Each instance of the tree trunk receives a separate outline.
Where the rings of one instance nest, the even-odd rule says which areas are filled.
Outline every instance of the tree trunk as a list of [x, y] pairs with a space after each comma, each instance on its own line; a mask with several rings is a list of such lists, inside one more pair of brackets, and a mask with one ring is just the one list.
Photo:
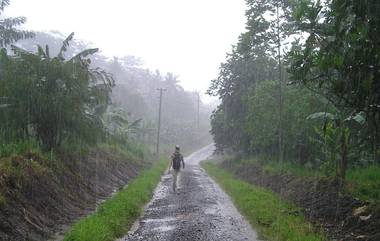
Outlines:
[[343, 131], [342, 129], [341, 142], [341, 150], [340, 169], [340, 177], [341, 181], [344, 181], [346, 176], [346, 172], [348, 164], [348, 149], [347, 145], [348, 133], [347, 135], [345, 128]]

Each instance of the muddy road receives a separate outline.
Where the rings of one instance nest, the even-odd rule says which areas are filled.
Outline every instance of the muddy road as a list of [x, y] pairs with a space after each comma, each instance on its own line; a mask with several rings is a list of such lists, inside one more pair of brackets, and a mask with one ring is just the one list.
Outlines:
[[171, 174], [167, 174], [163, 175], [161, 181], [157, 187], [151, 201], [145, 208], [144, 213], [134, 225], [128, 235], [118, 240], [133, 241], [141, 240], [148, 241], [196, 241], [194, 240], [211, 241], [215, 240], [222, 241], [241, 241], [246, 240], [253, 241], [258, 240], [256, 232], [252, 229], [246, 220], [238, 212], [227, 195], [221, 189], [207, 174], [200, 166], [199, 162], [204, 160], [212, 154], [213, 146], [208, 146], [200, 150], [185, 158], [186, 168], [180, 172], [178, 182], [179, 190], [176, 194], [171, 190], [172, 180]]

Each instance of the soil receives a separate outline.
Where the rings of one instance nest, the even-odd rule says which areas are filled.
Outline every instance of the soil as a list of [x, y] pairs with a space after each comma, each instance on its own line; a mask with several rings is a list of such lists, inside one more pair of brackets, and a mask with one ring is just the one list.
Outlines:
[[20, 240], [36, 241], [52, 239], [60, 239], [60, 233], [64, 232], [73, 222], [95, 210], [98, 204], [112, 194], [112, 192], [126, 185], [130, 179], [136, 176], [143, 166], [106, 152], [93, 149], [86, 157], [74, 156], [62, 156], [58, 157], [67, 165], [55, 172], [48, 169], [33, 167], [33, 161], [42, 162], [41, 157], [30, 154], [14, 157], [11, 161], [22, 173], [21, 177], [9, 176], [4, 172], [0, 174], [0, 190], [6, 201], [0, 205], [0, 240]]
[[351, 240], [380, 241], [380, 209], [377, 204], [372, 204], [357, 199], [353, 197], [347, 192], [335, 181], [330, 179], [316, 178], [303, 178], [285, 174], [281, 175], [277, 174], [269, 174], [263, 171], [261, 167], [257, 165], [235, 165], [230, 161], [221, 162], [222, 167], [229, 171], [233, 172], [235, 176], [250, 183], [270, 189], [277, 193], [284, 199], [293, 202], [299, 207], [306, 218], [317, 226], [325, 230], [330, 240], [349, 241]]
[[205, 241], [257, 241], [257, 235], [246, 220], [242, 217], [234, 206], [229, 198], [221, 189], [207, 174], [199, 165], [200, 161], [207, 159], [208, 156], [212, 154], [214, 147], [210, 145], [193, 154], [185, 159], [186, 167], [179, 172], [179, 188], [176, 192], [172, 191], [172, 176], [168, 173], [162, 176], [161, 182], [156, 189], [152, 200], [145, 208], [144, 213], [140, 219], [134, 225], [128, 235], [118, 241], [194, 241], [198, 240]]

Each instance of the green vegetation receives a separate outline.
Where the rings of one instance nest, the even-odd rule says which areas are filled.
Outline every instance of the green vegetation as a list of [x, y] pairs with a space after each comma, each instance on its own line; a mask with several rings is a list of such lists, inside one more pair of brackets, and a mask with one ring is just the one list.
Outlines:
[[[28, 152], [17, 154], [12, 154], [11, 156], [5, 157], [0, 158], [0, 172], [3, 177], [12, 184], [7, 184], [16, 189], [20, 188], [27, 183], [31, 181], [31, 178], [40, 177], [46, 175], [51, 170], [45, 166], [47, 166], [49, 157], [38, 150], [28, 150]], [[6, 198], [0, 193], [1, 198], [4, 199], [0, 202], [6, 203]], [[5, 191], [8, 187], [3, 184], [2, 191]]]
[[201, 166], [203, 166], [207, 171], [221, 186], [230, 196], [235, 204], [238, 208], [252, 225], [257, 228], [264, 237], [269, 240], [286, 241], [290, 240], [295, 241], [310, 241], [325, 240], [324, 235], [315, 230], [310, 223], [307, 223], [298, 209], [294, 206], [280, 199], [277, 195], [272, 192], [236, 179], [229, 173], [216, 166], [215, 164], [205, 163]]
[[[287, 174], [304, 178], [331, 178], [330, 174], [323, 171], [323, 169], [318, 169], [288, 161], [282, 164], [275, 160], [260, 158], [253, 158], [241, 159], [231, 158], [224, 161], [224, 165], [228, 166], [228, 169], [233, 171], [235, 170], [255, 167], [263, 170], [266, 174], [271, 175]], [[367, 201], [380, 202], [380, 168], [374, 165], [372, 166], [350, 168], [347, 172], [346, 183], [346, 190], [362, 200]]]
[[7, 203], [6, 199], [1, 193], [0, 195], [0, 208], [4, 207]]
[[[219, 75], [210, 85], [208, 93], [221, 99], [221, 103], [213, 113], [211, 119], [212, 132], [218, 152], [237, 153], [243, 158], [254, 157], [272, 161], [277, 159], [278, 165], [272, 163], [266, 167], [270, 171], [279, 167], [309, 175], [310, 170], [339, 179], [342, 183], [345, 179], [358, 178], [358, 183], [362, 183], [361, 177], [350, 174], [355, 167], [380, 166], [379, 158], [380, 150], [380, 88], [379, 81], [380, 65], [378, 36], [380, 29], [379, 5], [376, 0], [364, 1], [353, 1], [335, 0], [329, 1], [307, 0], [281, 1], [247, 0], [246, 22], [246, 31], [241, 34], [237, 43], [221, 65]], [[376, 172], [380, 169], [375, 167], [372, 171]]]
[[375, 201], [380, 202], [380, 166], [368, 166], [370, 167], [350, 169], [347, 173], [347, 179], [351, 187], [351, 191], [358, 197], [363, 200], [371, 201]]
[[148, 149], [141, 144], [128, 140], [125, 143], [121, 144], [119, 142], [115, 141], [110, 141], [98, 144], [98, 148], [109, 152], [122, 157], [127, 160], [138, 162], [142, 163], [140, 162], [148, 162], [153, 159], [153, 154], [147, 150]]
[[29, 151], [32, 152], [36, 152], [40, 150], [38, 143], [34, 140], [32, 139], [30, 140], [23, 140], [18, 142], [10, 143], [4, 143], [0, 144], [0, 158], [7, 157], [13, 155], [20, 155], [25, 153]]
[[[34, 33], [18, 28], [27, 20], [23, 17], [7, 18], [3, 13], [5, 7], [9, 5], [10, 0], [0, 0], [0, 171], [0, 176], [4, 179], [0, 184], [0, 206], [13, 207], [25, 193], [34, 188], [53, 188], [53, 192], [47, 192], [46, 200], [57, 200], [56, 193], [66, 195], [59, 190], [65, 182], [83, 185], [103, 180], [92, 180], [102, 171], [108, 176], [119, 167], [109, 163], [122, 163], [133, 174], [150, 165], [153, 158], [151, 151], [156, 142], [157, 128], [157, 87], [165, 88], [161, 126], [161, 147], [173, 148], [174, 144], [182, 145], [189, 149], [211, 142], [208, 130], [210, 109], [201, 100], [195, 92], [187, 91], [180, 86], [178, 77], [171, 73], [164, 74], [146, 69], [138, 58], [131, 56], [109, 58], [99, 54], [98, 48], [88, 48], [88, 42], [74, 39], [74, 32], [66, 37], [55, 31], [48, 33]], [[107, 236], [107, 240], [120, 235], [127, 230], [133, 220], [139, 213], [141, 206], [149, 199], [153, 189], [166, 165], [161, 163], [129, 184], [128, 188], [119, 193], [115, 197], [101, 205], [97, 213], [77, 224], [67, 238], [73, 237], [77, 240], [93, 240]], [[34, 196], [27, 193], [29, 202], [35, 203]], [[82, 197], [76, 193], [75, 197], [69, 200], [74, 202]], [[92, 192], [92, 188], [87, 187], [82, 193]], [[87, 226], [92, 230], [83, 233]], [[102, 170], [87, 170], [92, 168], [97, 168]], [[117, 182], [112, 178], [111, 185]], [[43, 205], [50, 206], [48, 201]], [[45, 184], [49, 187], [39, 187]]]
[[[357, 197], [362, 200], [369, 201], [380, 201], [380, 166], [369, 166], [367, 167], [359, 167], [350, 169], [347, 171], [346, 184], [347, 190]], [[276, 161], [271, 161], [260, 164], [264, 171], [265, 171], [269, 174], [279, 174], [284, 173], [301, 177], [308, 178], [314, 178], [329, 177], [329, 175], [320, 170], [318, 170], [289, 162], [286, 162], [282, 165]]]
[[131, 182], [129, 183], [127, 187], [117, 193], [113, 197], [101, 204], [96, 212], [75, 224], [71, 230], [66, 235], [64, 240], [67, 241], [71, 240], [80, 241], [99, 241], [114, 240], [127, 233], [134, 221], [141, 213], [143, 205], [151, 199], [152, 193], [160, 179], [160, 177], [165, 168], [167, 163], [165, 161], [161, 161], [155, 164], [151, 169], [143, 173]]
[[51, 57], [48, 45], [43, 49], [40, 45], [36, 54], [28, 52], [12, 45], [14, 55], [10, 55], [3, 49], [0, 55], [0, 63], [2, 64], [0, 84], [1, 88], [0, 95], [6, 97], [8, 106], [1, 108], [1, 120], [2, 124], [0, 127], [2, 140], [10, 142], [14, 140], [36, 139], [41, 145], [43, 149], [48, 151], [61, 146], [63, 142], [71, 142], [79, 139], [89, 143], [95, 143], [101, 137], [104, 126], [101, 120], [102, 115], [105, 111], [110, 100], [110, 93], [114, 82], [110, 75], [103, 70], [90, 68], [89, 56], [98, 51], [97, 49], [86, 49], [66, 61], [64, 55], [73, 37], [73, 33], [63, 41], [60, 51], [56, 57]]
[[[23, 17], [7, 18], [1, 17], [0, 29], [0, 156], [4, 157], [19, 153], [25, 153], [29, 149], [38, 149], [55, 154], [62, 153], [82, 152], [83, 147], [95, 147], [100, 143], [119, 142], [127, 151], [119, 150], [127, 159], [133, 155], [142, 157], [148, 155], [147, 150], [155, 145], [157, 112], [157, 88], [162, 87], [168, 90], [163, 101], [164, 107], [161, 143], [172, 148], [174, 144], [188, 146], [191, 150], [193, 142], [202, 145], [210, 142], [208, 132], [209, 123], [208, 118], [210, 111], [199, 99], [199, 104], [194, 101], [195, 93], [184, 90], [179, 84], [178, 77], [171, 73], [163, 75], [158, 71], [153, 72], [140, 66], [141, 62], [138, 58], [131, 56], [109, 58], [99, 54], [98, 48], [89, 48], [84, 41], [74, 39], [74, 32], [65, 38], [57, 31], [49, 33], [34, 33], [17, 28], [27, 20]], [[0, 13], [10, 4], [10, 0], [5, 0], [0, 2]], [[200, 109], [198, 126], [195, 116], [197, 115], [197, 103]], [[140, 153], [130, 153], [136, 151]]]

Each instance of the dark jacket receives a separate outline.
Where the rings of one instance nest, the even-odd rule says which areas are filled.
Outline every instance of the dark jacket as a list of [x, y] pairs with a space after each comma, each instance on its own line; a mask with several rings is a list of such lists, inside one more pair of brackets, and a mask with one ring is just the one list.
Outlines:
[[175, 170], [180, 170], [181, 166], [181, 162], [182, 164], [182, 168], [186, 167], [185, 166], [184, 160], [182, 155], [179, 151], [175, 151], [172, 155], [171, 157], [172, 161], [172, 168]]

